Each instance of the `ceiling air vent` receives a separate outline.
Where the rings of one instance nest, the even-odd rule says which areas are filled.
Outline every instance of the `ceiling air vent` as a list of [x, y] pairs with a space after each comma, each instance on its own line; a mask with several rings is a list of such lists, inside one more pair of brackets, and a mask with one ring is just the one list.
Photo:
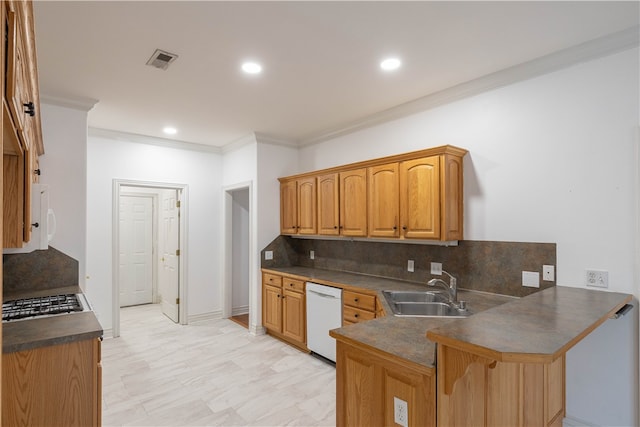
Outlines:
[[179, 55], [174, 54], [158, 49], [157, 48], [146, 64], [154, 67], [159, 69], [166, 70], [171, 62], [173, 62]]

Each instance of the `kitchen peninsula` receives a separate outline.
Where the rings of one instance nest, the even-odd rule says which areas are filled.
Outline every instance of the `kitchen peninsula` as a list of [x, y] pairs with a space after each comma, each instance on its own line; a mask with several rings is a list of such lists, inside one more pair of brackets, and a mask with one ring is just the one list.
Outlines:
[[460, 290], [459, 298], [467, 301], [474, 314], [467, 318], [395, 318], [380, 292], [385, 289], [425, 289], [423, 284], [366, 275], [296, 266], [262, 269], [267, 273], [303, 281], [308, 280], [353, 291], [366, 292], [375, 296], [384, 316], [333, 330], [329, 333], [337, 340], [337, 426], [376, 425], [394, 425], [395, 398], [407, 402], [406, 425], [446, 426], [491, 425], [561, 425], [565, 412], [565, 353], [632, 299], [630, 295], [556, 286], [519, 298], [483, 292]]

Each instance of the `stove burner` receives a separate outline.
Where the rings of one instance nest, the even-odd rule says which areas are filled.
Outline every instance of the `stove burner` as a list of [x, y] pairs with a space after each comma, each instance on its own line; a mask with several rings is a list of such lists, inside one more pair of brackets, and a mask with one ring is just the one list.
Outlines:
[[67, 294], [63, 295], [59, 295], [12, 300], [3, 303], [2, 308], [2, 322], [23, 319], [33, 317], [49, 316], [59, 314], [78, 312], [84, 311], [85, 309], [77, 294]]

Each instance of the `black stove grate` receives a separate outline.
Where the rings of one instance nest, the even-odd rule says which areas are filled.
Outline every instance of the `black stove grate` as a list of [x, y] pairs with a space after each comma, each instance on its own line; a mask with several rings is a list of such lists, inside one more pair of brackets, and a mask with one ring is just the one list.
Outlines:
[[58, 295], [20, 299], [4, 302], [2, 306], [2, 321], [6, 321], [22, 319], [32, 317], [50, 315], [83, 311], [83, 307], [75, 294]]

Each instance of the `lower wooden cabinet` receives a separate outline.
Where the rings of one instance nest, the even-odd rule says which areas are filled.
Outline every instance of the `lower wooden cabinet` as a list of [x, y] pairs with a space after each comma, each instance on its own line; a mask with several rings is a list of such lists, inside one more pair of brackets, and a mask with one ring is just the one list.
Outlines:
[[408, 426], [434, 426], [436, 422], [436, 383], [434, 370], [385, 354], [375, 354], [369, 350], [364, 350], [352, 345], [337, 341], [337, 362], [336, 366], [337, 384], [336, 423], [338, 427], [357, 426], [391, 426], [398, 425], [395, 421], [395, 403], [398, 398], [406, 403], [407, 412], [405, 415]]
[[377, 301], [376, 296], [352, 291], [344, 290], [343, 293], [343, 326], [356, 323], [362, 322], [376, 318], [377, 306]]
[[96, 338], [12, 353], [2, 354], [2, 426], [73, 426], [84, 427], [101, 425], [101, 395], [102, 379], [101, 356], [101, 341]]
[[262, 302], [262, 322], [268, 333], [289, 343], [307, 352], [306, 346], [306, 310], [305, 281], [268, 273], [263, 273]]

